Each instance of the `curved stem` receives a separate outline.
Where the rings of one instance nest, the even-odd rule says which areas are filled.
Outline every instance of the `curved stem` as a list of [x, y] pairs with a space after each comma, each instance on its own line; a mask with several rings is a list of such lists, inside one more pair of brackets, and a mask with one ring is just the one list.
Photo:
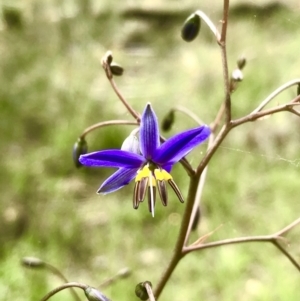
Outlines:
[[250, 114], [254, 114], [259, 112], [260, 111], [271, 101], [282, 92], [290, 87], [294, 85], [296, 85], [300, 83], [300, 79], [295, 79], [286, 83], [278, 88], [273, 92], [264, 100], [261, 103], [257, 108], [250, 113]]
[[87, 134], [95, 130], [96, 129], [101, 128], [106, 126], [115, 125], [134, 125], [139, 126], [139, 124], [137, 122], [124, 120], [109, 120], [111, 121], [106, 121], [98, 123], [95, 124], [85, 129], [84, 131], [80, 136], [80, 138], [84, 138]]
[[196, 14], [204, 21], [215, 36], [217, 40], [218, 44], [220, 42], [221, 36], [215, 25], [210, 19], [203, 11], [199, 10], [198, 10], [194, 13]]
[[[57, 268], [50, 264], [46, 262], [44, 262], [46, 268], [50, 271], [55, 275], [65, 282], [67, 283], [69, 282], [68, 280]], [[72, 286], [70, 289], [73, 296], [75, 300], [80, 301], [80, 299], [78, 295]]]
[[294, 106], [298, 106], [300, 104], [295, 102], [296, 99], [300, 99], [300, 97], [298, 97], [293, 100], [290, 103], [281, 105], [274, 108], [269, 109], [254, 113], [250, 113], [250, 114], [235, 120], [232, 120], [231, 122], [231, 126], [234, 127], [235, 127], [247, 122], [251, 122], [256, 120], [265, 116], [271, 115], [275, 113], [286, 111], [290, 111], [291, 113], [295, 113], [291, 110]]
[[72, 288], [75, 287], [80, 288], [84, 290], [88, 288], [88, 286], [84, 284], [74, 282], [70, 282], [62, 285], [54, 289], [45, 295], [40, 301], [46, 301], [57, 293], [63, 290], [68, 288]]
[[182, 106], [178, 105], [171, 109], [174, 111], [177, 111], [183, 113], [192, 119], [198, 124], [201, 125], [205, 123], [194, 113], [188, 109]]

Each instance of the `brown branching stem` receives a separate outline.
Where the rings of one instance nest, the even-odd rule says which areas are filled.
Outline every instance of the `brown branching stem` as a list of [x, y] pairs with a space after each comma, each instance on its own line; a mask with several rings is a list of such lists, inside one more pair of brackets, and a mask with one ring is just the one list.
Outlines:
[[[184, 246], [192, 212], [194, 206], [195, 198], [198, 186], [198, 182], [203, 171], [216, 151], [231, 129], [246, 122], [254, 121], [265, 116], [284, 111], [289, 111], [293, 113], [293, 107], [299, 105], [300, 96], [298, 96], [289, 103], [271, 109], [248, 115], [239, 119], [231, 121], [224, 125], [208, 150], [197, 169], [195, 176], [191, 177], [191, 179], [186, 206], [179, 233], [176, 245], [174, 250], [173, 255], [154, 292], [157, 299], [159, 297], [165, 285], [171, 276], [180, 260], [187, 254], [187, 250]], [[234, 240], [224, 240], [221, 244], [217, 242], [215, 243], [210, 243], [203, 245], [202, 249], [210, 247], [236, 243], [247, 242], [265, 241], [272, 242], [292, 263], [300, 272], [298, 263], [294, 259], [286, 250], [282, 248], [278, 242], [279, 234], [276, 239], [272, 236], [257, 236], [242, 238]]]
[[290, 231], [300, 223], [300, 218], [299, 218], [281, 230], [273, 234], [269, 235], [256, 236], [242, 237], [230, 239], [221, 240], [219, 241], [184, 247], [182, 251], [183, 255], [185, 255], [193, 251], [197, 251], [205, 249], [228, 245], [244, 243], [259, 242], [267, 242], [271, 243], [279, 249], [291, 262], [300, 273], [300, 266], [290, 253], [284, 248], [283, 248], [279, 242], [283, 235], [288, 233]]

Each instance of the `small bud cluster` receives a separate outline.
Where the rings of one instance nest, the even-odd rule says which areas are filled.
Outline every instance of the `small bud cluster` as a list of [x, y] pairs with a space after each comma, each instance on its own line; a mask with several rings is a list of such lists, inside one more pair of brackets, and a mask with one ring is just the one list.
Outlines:
[[237, 89], [238, 83], [242, 81], [243, 80], [243, 76], [242, 69], [245, 67], [246, 63], [246, 58], [244, 57], [242, 57], [237, 60], [237, 68], [233, 70], [232, 75], [231, 73], [230, 87], [230, 91], [233, 92]]

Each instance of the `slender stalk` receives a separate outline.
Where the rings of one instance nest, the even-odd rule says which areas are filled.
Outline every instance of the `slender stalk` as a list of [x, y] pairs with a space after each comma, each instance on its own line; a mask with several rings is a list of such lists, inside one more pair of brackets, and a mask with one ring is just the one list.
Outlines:
[[139, 124], [137, 122], [124, 120], [109, 120], [111, 121], [106, 121], [98, 123], [95, 124], [85, 129], [83, 133], [80, 136], [80, 138], [84, 138], [87, 134], [95, 130], [96, 129], [101, 128], [106, 126], [117, 125], [134, 125], [139, 126]]
[[[206, 179], [207, 172], [208, 168], [208, 164], [204, 169], [200, 177], [194, 203], [193, 208], [190, 219], [188, 228], [186, 234], [184, 245], [185, 246], [187, 245], [190, 234], [192, 227], [194, 219], [195, 219], [196, 213], [200, 205], [200, 203], [204, 186]], [[209, 138], [208, 146], [208, 150], [209, 149], [214, 140], [214, 136], [212, 133]]]
[[194, 251], [217, 247], [227, 245], [238, 244], [242, 243], [263, 242], [271, 242], [275, 246], [286, 256], [300, 273], [300, 266], [291, 254], [284, 248], [280, 244], [278, 240], [282, 238], [282, 235], [286, 234], [300, 223], [300, 217], [290, 224], [279, 231], [273, 234], [269, 235], [254, 236], [242, 237], [228, 239], [212, 242], [200, 244], [195, 245], [195, 244], [191, 245], [187, 247], [184, 247], [183, 251], [183, 255], [187, 254]]
[[203, 170], [207, 165], [219, 146], [225, 138], [230, 131], [232, 127], [230, 124], [228, 125], [224, 125], [215, 139], [212, 145], [208, 150], [200, 163], [196, 170], [196, 174], [198, 175], [202, 173]]
[[[57, 268], [50, 264], [46, 262], [44, 262], [45, 264], [45, 268], [46, 268], [50, 271], [55, 275], [65, 282], [67, 283], [69, 282], [68, 280]], [[75, 300], [80, 301], [80, 298], [77, 293], [72, 286], [71, 288], [70, 286], [71, 293], [73, 296]]]
[[219, 124], [220, 123], [225, 111], [225, 103], [224, 101], [221, 105], [221, 106], [218, 112], [214, 121], [210, 126], [213, 133], [215, 132]]
[[296, 85], [300, 83], [300, 79], [295, 79], [286, 83], [278, 88], [273, 92], [264, 100], [263, 100], [257, 108], [250, 113], [253, 114], [254, 114], [260, 111], [269, 103], [277, 96], [282, 92], [292, 86]]
[[[281, 105], [274, 108], [264, 110], [259, 112], [253, 113], [250, 114], [235, 120], [231, 121], [231, 126], [234, 127], [235, 127], [247, 122], [252, 122], [263, 117], [274, 114], [280, 112], [287, 111], [291, 111], [289, 112], [294, 113], [292, 110], [293, 107], [299, 105], [299, 103], [296, 103], [293, 99], [290, 103]], [[300, 99], [300, 97], [298, 97], [294, 99]]]
[[286, 256], [299, 272], [300, 272], [300, 266], [294, 258], [288, 251], [287, 253], [287, 250], [282, 247], [277, 240], [274, 240], [272, 241], [273, 245], [274, 245]]
[[229, 76], [228, 67], [227, 57], [226, 44], [226, 39], [228, 20], [229, 4], [229, 0], [224, 0], [223, 12], [222, 27], [220, 43], [222, 60], [223, 70], [224, 85], [225, 91], [225, 120], [226, 124], [229, 124], [231, 120], [231, 96]]
[[183, 113], [192, 119], [198, 124], [200, 125], [205, 124], [197, 115], [188, 109], [182, 106], [178, 105], [171, 109], [174, 111], [177, 111]]
[[181, 225], [172, 257], [167, 267], [157, 285], [154, 291], [154, 294], [158, 300], [161, 293], [172, 274], [176, 267], [178, 263], [183, 256], [182, 252], [184, 244], [186, 234], [189, 223], [190, 217], [193, 207], [199, 179], [200, 176], [191, 177], [186, 206], [181, 224]]
[[149, 296], [149, 301], [156, 301], [153, 293], [152, 288], [149, 282], [147, 280], [144, 284], [145, 289], [146, 288], [148, 296]]
[[220, 42], [221, 36], [215, 25], [210, 19], [203, 11], [199, 10], [198, 10], [194, 13], [196, 14], [204, 21], [215, 36], [217, 40], [218, 44]]
[[106, 287], [110, 285], [116, 281], [123, 278], [127, 278], [130, 274], [131, 273], [129, 269], [127, 268], [122, 268], [118, 273], [111, 277], [107, 279], [99, 285], [103, 290], [103, 287]]
[[140, 116], [132, 107], [126, 100], [122, 95], [118, 88], [117, 88], [116, 84], [113, 79], [113, 74], [112, 74], [110, 65], [113, 59], [111, 51], [107, 51], [103, 58], [101, 60], [101, 64], [112, 87], [118, 97], [131, 115], [135, 118], [137, 122], [140, 122]]
[[40, 301], [46, 301], [57, 293], [65, 289], [69, 288], [73, 288], [75, 287], [80, 288], [84, 290], [88, 288], [88, 286], [84, 284], [73, 282], [69, 282], [71, 283], [66, 283], [54, 289], [45, 295]]
[[122, 95], [118, 88], [117, 88], [116, 84], [113, 79], [114, 78], [108, 78], [109, 81], [113, 89], [119, 98], [130, 114], [134, 117], [137, 122], [140, 122], [140, 116], [132, 107], [126, 100]]

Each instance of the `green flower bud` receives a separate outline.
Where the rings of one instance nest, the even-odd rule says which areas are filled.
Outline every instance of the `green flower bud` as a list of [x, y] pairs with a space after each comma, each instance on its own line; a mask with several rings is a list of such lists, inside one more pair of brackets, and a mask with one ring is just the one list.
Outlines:
[[[135, 293], [137, 297], [144, 301], [148, 299], [149, 297], [146, 289], [144, 285], [145, 282], [140, 282], [142, 283], [137, 284], [135, 289]], [[152, 286], [151, 282], [149, 282], [148, 280], [148, 282], [152, 288]]]
[[162, 123], [162, 130], [165, 131], [169, 131], [171, 128], [175, 120], [175, 115], [173, 110], [170, 110], [168, 114], [163, 118]]
[[39, 258], [33, 257], [25, 257], [23, 258], [22, 258], [21, 262], [23, 266], [30, 268], [43, 268], [45, 265], [45, 263], [41, 260]]
[[77, 142], [74, 144], [73, 149], [73, 159], [74, 163], [77, 168], [81, 167], [82, 165], [79, 161], [80, 154], [81, 155], [86, 154], [88, 150], [88, 148], [86, 140], [83, 138], [78, 138]]
[[298, 84], [297, 87], [297, 96], [299, 96], [300, 94], [300, 84]]
[[84, 292], [86, 296], [89, 301], [110, 301], [110, 299], [109, 299], [99, 291], [94, 288], [90, 287], [87, 287], [84, 291]]
[[242, 70], [244, 68], [246, 64], [246, 58], [244, 57], [242, 57], [238, 59], [237, 63], [238, 69]]
[[110, 64], [110, 69], [112, 74], [116, 76], [121, 76], [123, 74], [124, 70], [121, 66], [113, 62], [113, 63]]
[[196, 15], [195, 13], [194, 13], [185, 20], [187, 21], [185, 21], [181, 31], [181, 35], [182, 39], [186, 41], [186, 42], [190, 42], [194, 40], [197, 36], [200, 30], [201, 24], [201, 20], [197, 13]]

